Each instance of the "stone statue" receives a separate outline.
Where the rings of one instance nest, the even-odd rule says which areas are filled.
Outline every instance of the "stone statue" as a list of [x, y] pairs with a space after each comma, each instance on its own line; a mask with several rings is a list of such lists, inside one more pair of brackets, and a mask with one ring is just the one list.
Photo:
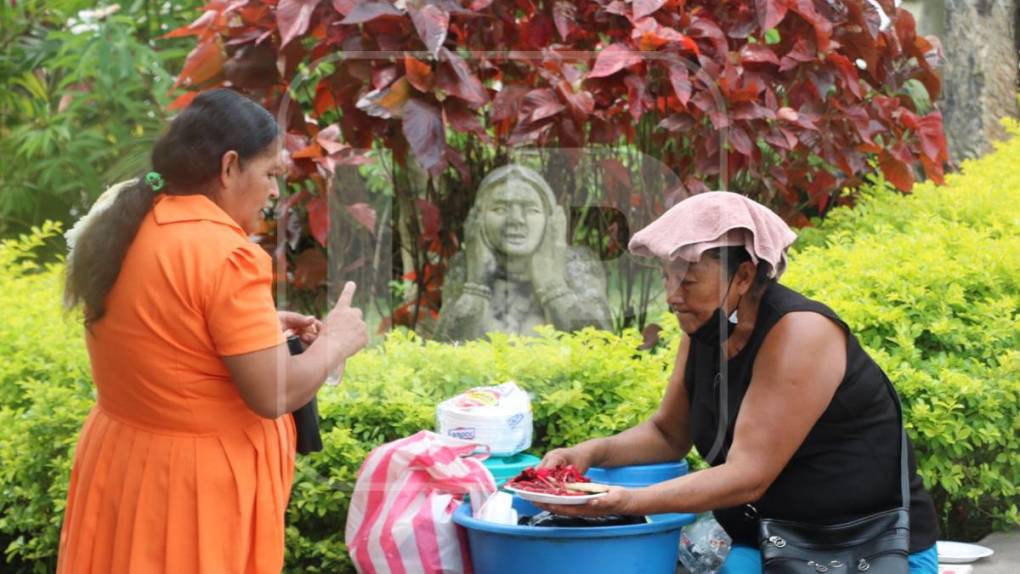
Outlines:
[[566, 214], [557, 203], [550, 187], [540, 174], [523, 166], [512, 164], [493, 170], [480, 184], [475, 202], [466, 221], [463, 249], [451, 259], [443, 291], [444, 300], [437, 335], [440, 340], [467, 340], [480, 338], [492, 330], [527, 335], [538, 325], [551, 324], [559, 330], [572, 331], [588, 326], [610, 329], [611, 319], [606, 293], [606, 277], [601, 263], [588, 248], [568, 246]]

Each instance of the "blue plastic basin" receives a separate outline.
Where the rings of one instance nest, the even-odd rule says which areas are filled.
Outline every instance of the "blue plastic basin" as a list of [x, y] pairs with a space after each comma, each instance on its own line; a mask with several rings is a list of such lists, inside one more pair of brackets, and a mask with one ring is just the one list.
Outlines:
[[584, 474], [594, 482], [627, 487], [642, 487], [672, 479], [688, 474], [688, 465], [685, 459], [681, 461], [657, 464], [628, 466], [615, 468], [605, 468], [593, 467]]
[[[470, 504], [464, 503], [453, 514], [454, 522], [466, 529], [474, 574], [564, 574], [573, 572], [587, 574], [676, 574], [680, 529], [694, 520], [693, 514], [668, 514], [652, 516], [647, 524], [588, 528], [566, 527], [536, 527], [501, 525], [477, 520], [472, 517]], [[527, 501], [514, 496], [514, 507], [520, 515], [533, 515], [540, 511]]]

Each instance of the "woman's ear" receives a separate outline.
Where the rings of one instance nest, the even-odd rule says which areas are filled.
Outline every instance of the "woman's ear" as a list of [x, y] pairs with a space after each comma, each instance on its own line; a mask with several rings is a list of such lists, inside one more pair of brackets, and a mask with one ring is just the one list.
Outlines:
[[750, 261], [746, 261], [741, 263], [737, 270], [736, 279], [738, 291], [743, 295], [748, 293], [752, 289], [757, 271], [757, 267], [756, 264]]
[[233, 183], [240, 175], [240, 165], [239, 156], [236, 151], [230, 150], [223, 154], [221, 161], [221, 167], [220, 178], [221, 188], [227, 188], [231, 187]]

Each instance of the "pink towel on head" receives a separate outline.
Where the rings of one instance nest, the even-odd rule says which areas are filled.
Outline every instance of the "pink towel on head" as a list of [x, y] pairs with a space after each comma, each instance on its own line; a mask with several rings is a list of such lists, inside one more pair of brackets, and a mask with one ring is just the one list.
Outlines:
[[786, 249], [796, 240], [796, 235], [782, 219], [768, 208], [744, 196], [730, 192], [719, 191], [696, 194], [680, 202], [633, 236], [629, 243], [629, 249], [634, 255], [655, 257], [667, 261], [681, 260], [691, 263], [699, 261], [703, 252], [709, 249], [726, 246], [744, 246], [754, 262], [765, 261], [770, 264], [769, 277], [778, 278], [786, 269]]

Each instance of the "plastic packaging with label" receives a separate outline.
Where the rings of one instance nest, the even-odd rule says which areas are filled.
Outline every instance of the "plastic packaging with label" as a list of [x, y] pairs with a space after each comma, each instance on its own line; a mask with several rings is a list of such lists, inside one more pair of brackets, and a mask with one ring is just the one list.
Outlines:
[[732, 543], [730, 537], [714, 518], [711, 514], [707, 513], [700, 516], [698, 520], [683, 529], [680, 542], [679, 561], [689, 574], [713, 574], [718, 572], [729, 553]]
[[497, 386], [473, 388], [438, 405], [436, 412], [438, 434], [487, 445], [492, 456], [511, 456], [525, 450], [531, 446], [533, 429], [533, 423], [530, 398], [514, 381]]

